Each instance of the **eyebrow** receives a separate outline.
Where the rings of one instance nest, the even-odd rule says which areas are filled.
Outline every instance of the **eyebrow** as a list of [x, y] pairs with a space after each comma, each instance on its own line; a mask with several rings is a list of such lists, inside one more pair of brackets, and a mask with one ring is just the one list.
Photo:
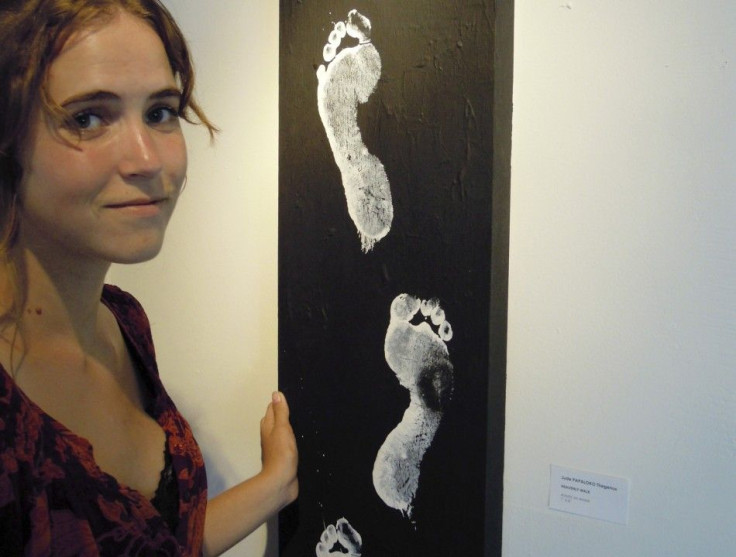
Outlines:
[[[94, 101], [103, 101], [116, 100], [120, 98], [117, 94], [107, 91], [99, 90], [72, 96], [65, 100], [60, 106], [65, 107], [70, 105]], [[182, 96], [181, 91], [175, 88], [165, 88], [150, 95], [149, 99], [154, 100], [168, 98], [175, 98], [180, 100]]]

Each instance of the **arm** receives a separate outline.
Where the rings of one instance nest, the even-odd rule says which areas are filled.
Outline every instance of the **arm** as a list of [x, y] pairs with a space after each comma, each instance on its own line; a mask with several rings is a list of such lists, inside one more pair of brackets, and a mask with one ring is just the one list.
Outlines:
[[298, 483], [296, 475], [298, 455], [295, 438], [289, 422], [289, 407], [282, 393], [274, 393], [272, 401], [269, 405], [260, 426], [262, 458], [262, 469], [259, 474], [225, 491], [208, 502], [205, 521], [204, 544], [204, 555], [219, 555], [247, 536], [273, 515], [297, 498], [298, 490]]

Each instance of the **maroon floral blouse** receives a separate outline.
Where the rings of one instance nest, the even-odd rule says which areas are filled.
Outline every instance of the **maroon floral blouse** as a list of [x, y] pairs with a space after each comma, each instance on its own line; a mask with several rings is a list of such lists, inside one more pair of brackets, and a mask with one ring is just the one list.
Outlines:
[[106, 286], [101, 300], [115, 315], [145, 385], [151, 395], [146, 410], [163, 428], [178, 490], [178, 518], [173, 532], [151, 502], [140, 493], [121, 484], [100, 469], [94, 461], [90, 442], [74, 434], [41, 410], [19, 388], [0, 365], [0, 555], [55, 556], [139, 555], [182, 556], [201, 555], [207, 494], [204, 461], [190, 428], [167, 394], [159, 378], [148, 320], [141, 306], [132, 296], [113, 286]]

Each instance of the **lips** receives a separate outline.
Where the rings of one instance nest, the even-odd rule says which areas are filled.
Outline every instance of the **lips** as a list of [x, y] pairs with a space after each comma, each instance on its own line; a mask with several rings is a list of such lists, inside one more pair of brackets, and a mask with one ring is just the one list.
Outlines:
[[110, 203], [105, 205], [105, 207], [113, 209], [130, 208], [156, 206], [161, 204], [167, 200], [167, 198], [147, 198], [143, 199], [136, 199], [114, 203]]
[[168, 213], [164, 208], [166, 203], [170, 198], [145, 198], [133, 199], [114, 203], [106, 204], [105, 209], [115, 214], [125, 218], [138, 220], [143, 219], [159, 218]]

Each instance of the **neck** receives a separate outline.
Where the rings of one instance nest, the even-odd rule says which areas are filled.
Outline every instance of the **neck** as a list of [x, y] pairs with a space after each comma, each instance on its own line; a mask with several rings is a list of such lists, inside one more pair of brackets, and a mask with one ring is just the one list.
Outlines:
[[86, 352], [92, 352], [99, 334], [100, 298], [109, 264], [97, 262], [88, 262], [77, 259], [67, 261], [53, 255], [21, 245], [16, 253], [17, 278], [21, 305], [19, 318], [16, 325], [26, 348], [31, 349], [33, 343], [47, 340], [51, 338], [73, 342]]

